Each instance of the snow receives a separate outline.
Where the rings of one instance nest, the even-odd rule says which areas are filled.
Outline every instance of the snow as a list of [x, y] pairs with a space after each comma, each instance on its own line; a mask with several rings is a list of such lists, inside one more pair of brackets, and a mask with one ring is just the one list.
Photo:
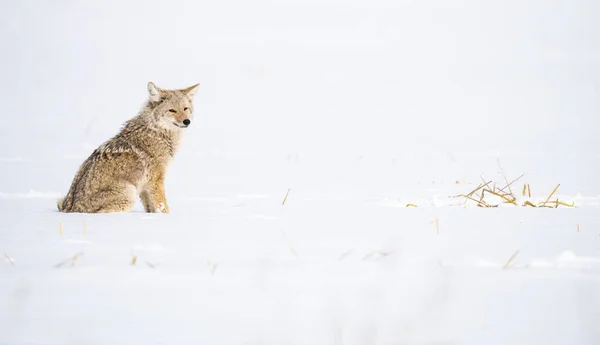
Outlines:
[[[281, 1], [7, 2], [0, 3], [1, 72], [0, 97], [4, 115], [0, 128], [0, 344], [359, 344], [598, 344], [600, 336], [596, 321], [600, 316], [600, 138], [600, 49], [596, 43], [600, 28], [596, 19], [600, 4], [593, 1], [336, 1]], [[167, 175], [166, 188], [171, 214], [145, 214], [138, 203], [133, 213], [102, 215], [64, 214], [56, 212], [56, 199], [66, 193], [75, 171], [88, 154], [135, 114], [144, 100], [148, 80], [168, 89], [201, 83], [195, 102], [197, 114]], [[484, 179], [503, 182], [499, 161], [509, 180], [525, 174], [515, 185], [531, 184], [532, 202], [543, 201], [560, 182], [554, 198], [575, 204], [576, 208], [478, 207], [451, 196], [471, 191]]]

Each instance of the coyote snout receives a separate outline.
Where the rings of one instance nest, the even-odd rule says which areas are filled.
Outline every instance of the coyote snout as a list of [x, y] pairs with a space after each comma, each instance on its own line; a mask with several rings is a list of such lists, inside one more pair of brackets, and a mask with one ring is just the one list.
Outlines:
[[58, 209], [62, 212], [80, 212], [85, 213], [130, 211], [138, 197], [140, 197], [146, 212], [169, 212], [164, 190], [164, 182], [167, 166], [173, 157], [178, 146], [183, 129], [189, 126], [193, 117], [192, 99], [199, 88], [199, 84], [180, 90], [164, 90], [148, 82], [149, 100], [135, 117], [126, 122], [119, 133], [96, 149], [80, 167], [66, 196], [58, 201]]

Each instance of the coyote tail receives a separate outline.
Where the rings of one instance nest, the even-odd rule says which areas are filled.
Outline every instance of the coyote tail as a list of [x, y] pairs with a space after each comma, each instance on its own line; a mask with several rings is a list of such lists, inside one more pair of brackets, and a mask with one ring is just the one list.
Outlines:
[[57, 207], [60, 212], [64, 211], [63, 210], [63, 205], [65, 198], [66, 197], [63, 197], [57, 200]]

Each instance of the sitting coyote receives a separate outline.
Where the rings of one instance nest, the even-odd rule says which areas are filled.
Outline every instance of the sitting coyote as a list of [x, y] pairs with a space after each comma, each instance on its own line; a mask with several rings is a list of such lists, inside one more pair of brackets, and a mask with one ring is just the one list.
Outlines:
[[199, 87], [199, 84], [180, 90], [164, 90], [148, 82], [149, 100], [137, 115], [125, 123], [119, 133], [96, 149], [81, 165], [66, 196], [58, 201], [58, 210], [62, 212], [92, 213], [127, 212], [131, 210], [138, 196], [140, 197], [146, 212], [169, 213], [169, 208], [165, 199], [164, 184], [166, 168], [173, 157], [178, 146], [183, 130], [190, 125], [193, 111], [192, 100]]

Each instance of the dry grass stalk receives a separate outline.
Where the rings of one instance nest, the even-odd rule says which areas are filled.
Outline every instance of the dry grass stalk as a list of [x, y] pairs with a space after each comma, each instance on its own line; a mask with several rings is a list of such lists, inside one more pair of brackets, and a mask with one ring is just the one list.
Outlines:
[[83, 253], [79, 253], [79, 254], [74, 255], [71, 261], [71, 267], [73, 267], [74, 266], [76, 262], [79, 257], [79, 256], [83, 255]]
[[[507, 179], [501, 164], [499, 158], [498, 160], [498, 164], [501, 172], [507, 185], [505, 188], [508, 187], [511, 195], [514, 195], [511, 188], [510, 187], [511, 183], [508, 182], [508, 179]], [[519, 178], [517, 180], [521, 178], [519, 176]], [[523, 176], [522, 174], [521, 176]]]
[[560, 184], [558, 184], [551, 193], [546, 200], [542, 203], [544, 206], [548, 203], [551, 198], [555, 193], [560, 186]]
[[353, 249], [351, 249], [341, 254], [339, 258], [340, 261], [344, 259], [346, 257], [353, 252]]
[[561, 205], [568, 207], [574, 207], [575, 205], [574, 201], [570, 204], [564, 202], [558, 201], [558, 204]]
[[472, 190], [468, 193], [466, 195], [464, 194], [460, 194], [453, 196], [452, 197], [452, 198], [463, 197], [470, 197], [474, 194], [479, 190], [485, 186], [486, 185], [479, 184], [478, 187]]
[[294, 255], [297, 258], [299, 258], [299, 256], [292, 243], [285, 233], [286, 232], [282, 231], [282, 235], [283, 237], [286, 241], [290, 250]]
[[479, 184], [478, 187], [473, 190], [466, 195], [471, 196], [474, 194], [483, 187], [486, 185]]
[[492, 207], [492, 206], [488, 204], [484, 201], [482, 200], [478, 200], [471, 197], [467, 195], [462, 194], [458, 195], [461, 197], [465, 197], [466, 199], [471, 200], [475, 202], [476, 202], [478, 207]]
[[[489, 184], [493, 181], [490, 181], [486, 182], [482, 176], [479, 177], [482, 179], [483, 185], [482, 184], [481, 188], [486, 187], [488, 188], [486, 189], [490, 189], [490, 188]], [[477, 192], [479, 190], [478, 188]]]
[[135, 265], [137, 261], [137, 257], [134, 253], [132, 249], [131, 251], [131, 255], [132, 257], [131, 261], [131, 265]]
[[59, 268], [70, 262], [72, 267], [74, 266], [78, 258], [83, 255], [83, 252], [78, 252], [80, 253], [77, 253], [72, 257], [68, 259], [62, 261], [55, 265], [54, 267]]
[[290, 192], [290, 189], [288, 189], [286, 194], [283, 200], [282, 205], [284, 205], [287, 199]]
[[[483, 205], [486, 207], [493, 207], [487, 203], [483, 200], [484, 198], [485, 193], [484, 191], [485, 189], [483, 189], [480, 195], [475, 194], [475, 196], [479, 197], [479, 199], [478, 203]], [[480, 177], [482, 180], [483, 184], [481, 188], [486, 187], [488, 188], [486, 189], [491, 189], [490, 188], [489, 184], [493, 181], [486, 182], [484, 178], [481, 175]], [[495, 183], [493, 189], [495, 190]]]
[[6, 259], [6, 261], [7, 261], [13, 266], [15, 265], [14, 261], [15, 260], [8, 255], [9, 254], [4, 253], [4, 255]]
[[577, 224], [577, 231], [579, 234], [580, 230], [580, 226], [581, 225]]
[[86, 221], [84, 218], [83, 223], [83, 232], [85, 236], [87, 233], [86, 225]]
[[[504, 193], [512, 195], [514, 198], [514, 195], [510, 189], [510, 186], [514, 183], [521, 179], [524, 175], [525, 174], [521, 174], [519, 177], [509, 183], [507, 181], [507, 185], [502, 188], [499, 189], [500, 192], [504, 192]], [[505, 190], [508, 186], [510, 193], [506, 193]], [[505, 178], [506, 180], [506, 177]]]
[[519, 253], [519, 250], [516, 250], [511, 256], [503, 267], [503, 269], [505, 269], [509, 268], [512, 262], [516, 257]]
[[436, 219], [430, 222], [428, 223], [430, 224], [434, 224], [435, 222], [436, 227], [436, 231], [438, 235], [439, 233], [439, 220], [436, 216]]
[[407, 206], [405, 207], [418, 207], [418, 206], [414, 204], [409, 203], [405, 205]]
[[510, 199], [505, 196], [507, 195], [511, 196], [508, 194], [503, 195], [490, 190], [485, 189], [484, 192], [488, 192], [489, 193], [497, 196], [503, 199], [507, 202], [512, 204], [517, 205], [515, 201], [515, 199]]
[[146, 264], [150, 267], [154, 269], [158, 268], [161, 264], [159, 263], [151, 263], [147, 261], [146, 260]]
[[383, 258], [384, 258], [391, 254], [390, 252], [386, 252], [377, 250], [375, 250], [365, 255], [361, 261], [365, 261], [369, 259], [376, 254], [382, 255], [380, 256]]
[[487, 206], [483, 204], [482, 205], [481, 203], [476, 205], [477, 207], [486, 208], [496, 208], [500, 205], [495, 205], [487, 204]]
[[209, 260], [207, 260], [207, 264], [209, 267], [212, 276], [215, 272], [219, 265], [218, 263], [213, 263]]
[[62, 238], [63, 232], [63, 227], [62, 222], [60, 222], [59, 227], [59, 233]]
[[[466, 194], [460, 194], [453, 196], [453, 198], [460, 197], [465, 198], [464, 205], [468, 205], [469, 200], [475, 202], [477, 207], [485, 207], [487, 208], [500, 206], [496, 204], [491, 204], [484, 199], [490, 194], [501, 198], [503, 202], [512, 204], [516, 206], [525, 206], [545, 208], [556, 208], [560, 206], [573, 207], [575, 206], [574, 201], [570, 204], [558, 200], [550, 201], [555, 194], [560, 185], [559, 183], [545, 201], [535, 204], [531, 201], [527, 200], [526, 201], [517, 203], [517, 197], [513, 192], [511, 186], [522, 178], [524, 174], [509, 182], [498, 160], [502, 175], [506, 183], [502, 188], [497, 188], [496, 183], [492, 185], [492, 181], [487, 181], [481, 176], [480, 176], [482, 183], [479, 183], [477, 187]], [[520, 193], [524, 198], [526, 195], [531, 199], [531, 189], [530, 184], [524, 183]]]
[[484, 181], [483, 176], [478, 176], [482, 179], [481, 180], [483, 183], [482, 187], [488, 187], [486, 188], [490, 189], [490, 183], [492, 183], [492, 181], [485, 182], [485, 179]]

